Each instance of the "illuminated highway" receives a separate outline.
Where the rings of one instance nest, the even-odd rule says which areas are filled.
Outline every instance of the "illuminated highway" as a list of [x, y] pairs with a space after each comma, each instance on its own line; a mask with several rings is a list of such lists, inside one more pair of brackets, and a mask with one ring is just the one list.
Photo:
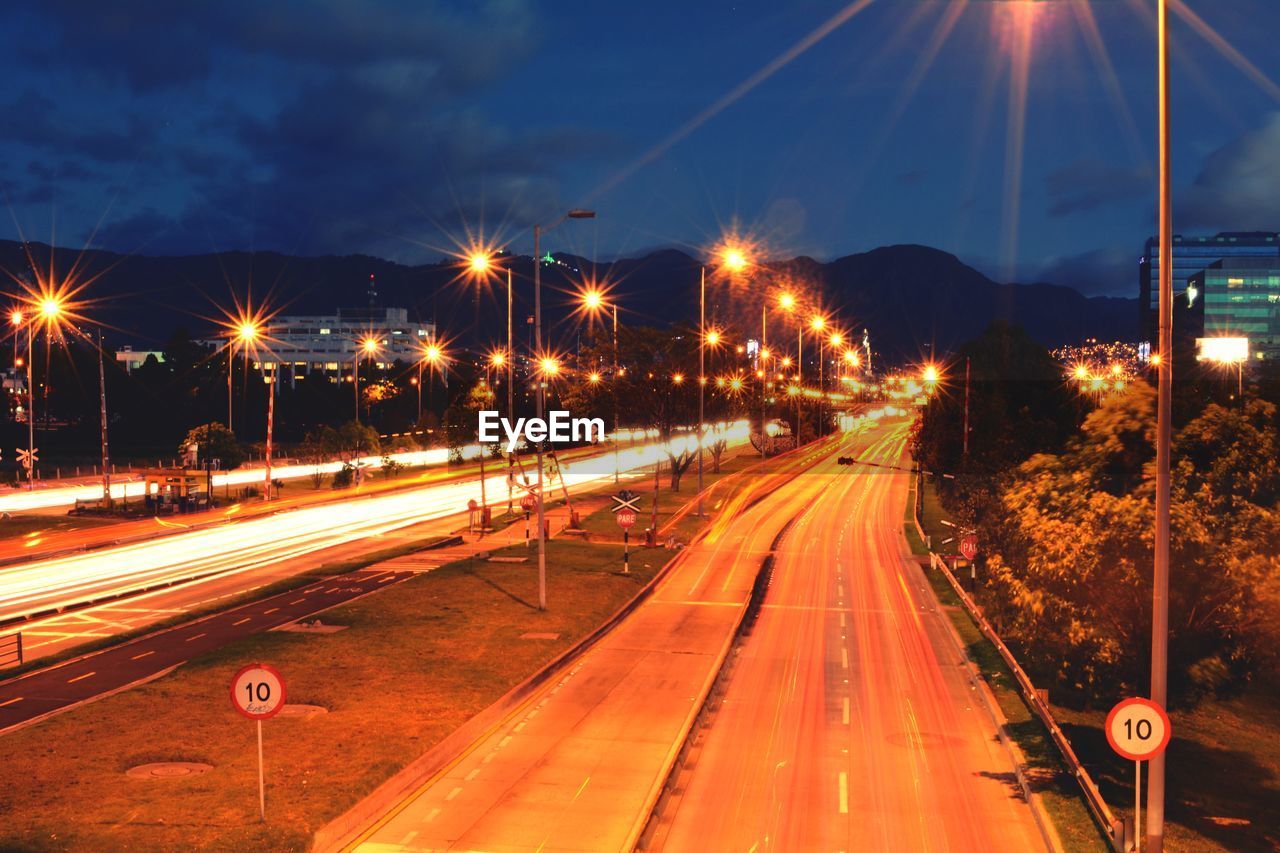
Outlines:
[[[627, 850], [634, 845], [665, 779], [683, 731], [697, 711], [696, 700], [710, 685], [748, 600], [757, 572], [772, 542], [789, 518], [805, 510], [844, 469], [836, 467], [837, 440], [830, 440], [792, 455], [779, 473], [754, 476], [742, 492], [720, 509], [707, 536], [684, 551], [650, 598], [557, 679], [553, 679], [444, 772], [417, 790], [359, 840], [360, 850]], [[692, 849], [709, 849], [705, 840]]]
[[[0, 495], [0, 512], [18, 513], [74, 506], [77, 500], [94, 501], [101, 499], [103, 490], [100, 481], [87, 481], [64, 485], [45, 486], [38, 482], [34, 491], [19, 487]], [[296, 463], [272, 466], [272, 480], [306, 479], [316, 473], [331, 475], [343, 468], [343, 461], [329, 461], [320, 463]], [[262, 486], [266, 470], [259, 466], [212, 473], [212, 484], [215, 489], [227, 486]], [[449, 462], [448, 449], [433, 448], [426, 450], [387, 454], [390, 459], [404, 466], [442, 466]], [[114, 477], [111, 490], [114, 499], [142, 500], [146, 484], [140, 480], [125, 479], [134, 475], [122, 472]], [[383, 455], [352, 458], [351, 465], [370, 470], [381, 468]], [[647, 438], [641, 430], [624, 430], [618, 435], [622, 441], [638, 441]], [[463, 448], [464, 460], [478, 459], [478, 444]]]
[[[919, 569], [903, 559], [901, 528], [909, 475], [889, 469], [853, 466], [799, 519], [780, 544], [770, 587], [759, 617], [737, 657], [724, 693], [655, 834], [656, 846], [675, 851], [699, 849], [709, 837], [723, 850], [1036, 850], [1045, 846], [1014, 778], [1012, 760], [996, 739], [995, 726], [970, 682], [958, 649]], [[906, 426], [886, 423], [886, 438], [865, 458], [889, 464], [901, 458]]]
[[[248, 573], [296, 557], [395, 530], [424, 521], [466, 512], [467, 501], [480, 498], [479, 480], [439, 484], [335, 502], [221, 526], [184, 532], [151, 541], [18, 565], [0, 570], [0, 621], [206, 576]], [[614, 476], [612, 453], [561, 465], [566, 485], [577, 489]], [[661, 450], [655, 443], [621, 450], [618, 465], [631, 476], [648, 473]], [[505, 502], [506, 473], [487, 478], [486, 485], [491, 504], [497, 504], [499, 494]], [[744, 440], [745, 427], [735, 427], [728, 434], [733, 442]], [[548, 488], [548, 501], [559, 497], [558, 484]], [[692, 437], [674, 438], [673, 444], [689, 446]]]

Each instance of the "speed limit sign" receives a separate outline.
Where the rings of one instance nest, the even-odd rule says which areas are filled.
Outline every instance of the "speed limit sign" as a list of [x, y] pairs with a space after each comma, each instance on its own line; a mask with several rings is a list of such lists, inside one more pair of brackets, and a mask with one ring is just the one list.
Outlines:
[[231, 687], [231, 700], [237, 711], [249, 719], [262, 720], [275, 716], [284, 706], [286, 693], [283, 679], [275, 669], [268, 665], [255, 663], [246, 666], [239, 670], [233, 679]]
[[1122, 700], [1111, 711], [1106, 720], [1105, 731], [1109, 744], [1122, 757], [1135, 761], [1145, 761], [1163, 752], [1171, 738], [1171, 725], [1168, 715], [1160, 705], [1146, 698], [1136, 697]]

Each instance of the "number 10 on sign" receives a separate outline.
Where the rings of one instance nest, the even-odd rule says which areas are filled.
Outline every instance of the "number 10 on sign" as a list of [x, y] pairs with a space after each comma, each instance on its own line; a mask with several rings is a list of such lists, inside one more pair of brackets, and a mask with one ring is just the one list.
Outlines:
[[1122, 757], [1135, 761], [1134, 850], [1140, 849], [1141, 827], [1141, 763], [1163, 752], [1171, 738], [1171, 725], [1168, 715], [1159, 704], [1145, 698], [1135, 697], [1121, 701], [1110, 711], [1105, 724], [1105, 733], [1111, 747]]
[[275, 716], [283, 708], [286, 694], [284, 682], [279, 673], [271, 666], [254, 663], [241, 668], [233, 678], [230, 691], [232, 703], [238, 712], [257, 723], [257, 733], [260, 818], [265, 822], [265, 789], [263, 765], [262, 720]]

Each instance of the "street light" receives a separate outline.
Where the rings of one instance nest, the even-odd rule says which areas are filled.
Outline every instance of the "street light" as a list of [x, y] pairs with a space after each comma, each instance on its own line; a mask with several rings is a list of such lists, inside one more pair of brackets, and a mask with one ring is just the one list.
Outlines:
[[[593, 219], [596, 215], [594, 211], [574, 208], [545, 228], [535, 223], [533, 230], [534, 249], [533, 254], [535, 301], [535, 347], [538, 352], [542, 351], [541, 292], [541, 258], [540, 241], [543, 230], [550, 230], [567, 219]], [[536, 497], [537, 517], [539, 593], [539, 610], [546, 610], [545, 501], [543, 491], [543, 442], [539, 441], [536, 445], [537, 477], [537, 493]], [[536, 391], [536, 416], [541, 420], [544, 414], [545, 397], [544, 383], [539, 379]]]
[[367, 337], [361, 339], [355, 353], [353, 364], [353, 382], [355, 405], [355, 422], [360, 423], [359, 363], [362, 357], [366, 355], [372, 356], [378, 349], [379, 344], [375, 338]]
[[15, 309], [10, 314], [10, 322], [15, 328], [15, 351], [17, 346], [17, 330], [25, 324], [27, 328], [26, 365], [28, 439], [28, 444], [26, 462], [28, 485], [29, 491], [34, 489], [35, 454], [34, 433], [34, 393], [32, 355], [33, 322], [27, 318], [21, 310]]

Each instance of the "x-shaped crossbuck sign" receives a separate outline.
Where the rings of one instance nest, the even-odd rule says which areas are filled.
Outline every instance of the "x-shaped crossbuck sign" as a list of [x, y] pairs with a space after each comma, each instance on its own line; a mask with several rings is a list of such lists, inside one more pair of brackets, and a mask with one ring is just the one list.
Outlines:
[[612, 508], [612, 512], [616, 513], [627, 510], [639, 513], [638, 503], [641, 496], [634, 494], [628, 490], [625, 490], [617, 495], [611, 496], [615, 504]]
[[17, 449], [18, 461], [26, 468], [31, 468], [34, 462], [38, 460], [38, 452], [34, 449], [29, 451], [19, 448]]

